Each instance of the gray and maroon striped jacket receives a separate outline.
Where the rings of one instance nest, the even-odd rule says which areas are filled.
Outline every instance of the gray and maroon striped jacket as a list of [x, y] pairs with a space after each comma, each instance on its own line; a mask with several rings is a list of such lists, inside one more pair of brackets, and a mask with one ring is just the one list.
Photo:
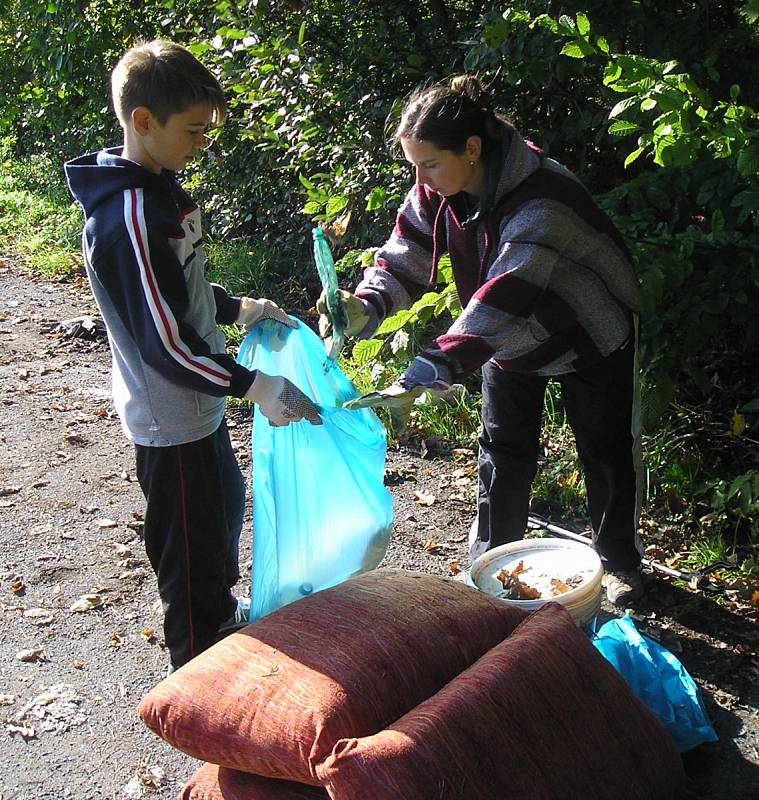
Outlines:
[[448, 198], [417, 184], [404, 199], [391, 237], [376, 254], [374, 267], [367, 269], [355, 293], [378, 308], [380, 319], [409, 306], [435, 284], [438, 260], [446, 250], [450, 255], [462, 312], [448, 330], [423, 355], [445, 363], [458, 381], [491, 359], [504, 370], [549, 375], [561, 374], [589, 366], [618, 349], [632, 335], [631, 321], [639, 306], [638, 282], [624, 243], [613, 224], [574, 175], [512, 130], [507, 128], [504, 160], [495, 174], [493, 199], [479, 214], [466, 220], [459, 195]]

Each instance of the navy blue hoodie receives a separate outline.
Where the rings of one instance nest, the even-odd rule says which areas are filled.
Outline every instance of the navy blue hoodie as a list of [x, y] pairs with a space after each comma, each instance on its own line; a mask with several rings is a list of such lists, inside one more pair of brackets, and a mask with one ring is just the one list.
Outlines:
[[113, 358], [113, 392], [115, 405], [127, 436], [138, 445], [165, 446], [195, 441], [214, 432], [223, 418], [226, 395], [243, 397], [256, 374], [238, 364], [225, 350], [225, 339], [217, 324], [232, 324], [238, 316], [240, 301], [205, 279], [200, 210], [169, 172], [155, 174], [136, 163], [120, 157], [121, 147], [83, 156], [64, 164], [70, 191], [84, 209], [85, 221], [82, 244], [85, 264], [92, 290], [106, 325]]

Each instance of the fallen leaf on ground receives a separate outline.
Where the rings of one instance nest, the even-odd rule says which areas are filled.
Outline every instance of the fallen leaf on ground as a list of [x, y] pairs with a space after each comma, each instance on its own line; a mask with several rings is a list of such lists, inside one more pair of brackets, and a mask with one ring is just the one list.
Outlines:
[[53, 615], [49, 610], [41, 608], [33, 608], [25, 611], [23, 615], [26, 618], [31, 620], [35, 625], [45, 625], [51, 623], [53, 620]]
[[414, 501], [421, 505], [428, 506], [432, 506], [436, 501], [436, 496], [428, 492], [422, 490], [414, 491], [413, 497]]
[[64, 434], [64, 440], [71, 444], [82, 445], [86, 445], [88, 442], [86, 438], [80, 434]]
[[13, 705], [16, 700], [15, 696], [6, 694], [0, 694], [0, 705]]
[[459, 563], [454, 561], [455, 562], [450, 562], [449, 567], [450, 571], [452, 575], [456, 575], [460, 573], [461, 571]]
[[106, 518], [101, 518], [96, 520], [96, 524], [98, 528], [104, 529], [117, 527], [118, 523], [114, 520]]
[[22, 488], [21, 486], [5, 486], [0, 488], [0, 497], [16, 494], [20, 492]]
[[36, 663], [49, 661], [43, 649], [37, 648], [33, 649], [23, 650], [16, 654], [16, 659], [25, 663]]
[[429, 539], [425, 541], [423, 546], [425, 551], [433, 554], [440, 553], [441, 545], [433, 540]]
[[76, 613], [84, 613], [101, 607], [103, 603], [103, 599], [99, 594], [89, 593], [82, 596], [70, 606], [70, 611]]
[[12, 720], [6, 720], [5, 725], [6, 731], [12, 736], [17, 735], [26, 740], [36, 738], [36, 733], [34, 727], [22, 722], [15, 722]]

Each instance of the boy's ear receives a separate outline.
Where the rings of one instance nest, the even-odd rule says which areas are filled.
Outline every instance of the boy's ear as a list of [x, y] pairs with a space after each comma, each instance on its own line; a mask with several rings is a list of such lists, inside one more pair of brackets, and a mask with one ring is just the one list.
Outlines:
[[142, 136], [148, 134], [150, 129], [150, 125], [153, 120], [151, 110], [144, 106], [138, 106], [131, 111], [131, 120], [133, 128], [137, 134]]

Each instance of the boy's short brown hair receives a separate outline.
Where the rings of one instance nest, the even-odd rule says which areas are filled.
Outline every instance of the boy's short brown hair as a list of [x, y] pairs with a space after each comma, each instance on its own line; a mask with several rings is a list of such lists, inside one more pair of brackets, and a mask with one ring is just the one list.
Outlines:
[[213, 111], [213, 123], [220, 124], [226, 116], [226, 102], [222, 87], [212, 73], [187, 50], [174, 42], [159, 39], [139, 44], [126, 52], [113, 70], [111, 78], [111, 92], [115, 112], [123, 127], [127, 124], [134, 109], [140, 106], [147, 107], [162, 126], [172, 114], [181, 113], [197, 103], [207, 104]]

